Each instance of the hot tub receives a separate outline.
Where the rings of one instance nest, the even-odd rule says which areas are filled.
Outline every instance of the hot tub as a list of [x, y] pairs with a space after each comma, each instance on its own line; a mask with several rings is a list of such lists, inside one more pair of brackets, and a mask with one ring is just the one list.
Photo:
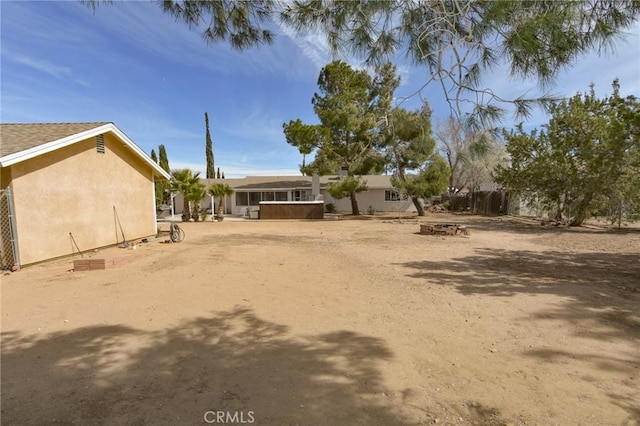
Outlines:
[[321, 201], [264, 201], [259, 203], [260, 208], [259, 219], [324, 219], [324, 201], [320, 200]]

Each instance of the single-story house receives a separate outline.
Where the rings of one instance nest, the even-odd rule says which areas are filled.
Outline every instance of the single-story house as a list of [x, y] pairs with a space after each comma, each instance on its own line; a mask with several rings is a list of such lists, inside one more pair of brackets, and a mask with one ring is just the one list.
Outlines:
[[161, 168], [123, 132], [111, 122], [78, 123], [0, 124], [0, 243], [2, 267], [22, 266], [70, 254], [76, 251], [85, 251], [153, 235], [157, 233], [154, 181], [170, 179], [170, 175]]
[[[331, 183], [337, 181], [340, 177], [336, 175], [330, 176], [319, 176], [314, 189], [313, 176], [251, 176], [243, 178], [211, 179], [202, 179], [201, 183], [208, 187], [215, 183], [225, 183], [234, 189], [234, 194], [225, 201], [225, 214], [246, 216], [248, 212], [259, 209], [260, 201], [307, 201], [316, 200], [319, 194], [326, 204], [333, 203], [337, 212], [351, 212], [351, 204], [349, 198], [335, 199], [327, 192], [327, 186]], [[385, 175], [367, 175], [362, 177], [369, 189], [356, 195], [361, 213], [365, 213], [369, 210], [374, 210], [380, 212], [416, 212], [415, 208], [410, 199], [403, 199], [391, 183], [391, 176]], [[177, 194], [174, 199], [175, 214], [182, 213], [183, 199], [182, 194]], [[211, 199], [208, 195], [201, 203], [201, 207], [205, 209], [211, 209]], [[216, 208], [219, 203], [215, 200]]]

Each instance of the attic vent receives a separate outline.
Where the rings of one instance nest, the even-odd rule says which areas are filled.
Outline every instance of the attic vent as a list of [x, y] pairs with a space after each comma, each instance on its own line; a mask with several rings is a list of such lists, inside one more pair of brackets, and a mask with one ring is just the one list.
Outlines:
[[96, 147], [97, 153], [104, 154], [105, 152], [104, 136], [105, 135], [101, 134], [97, 136], [96, 137]]

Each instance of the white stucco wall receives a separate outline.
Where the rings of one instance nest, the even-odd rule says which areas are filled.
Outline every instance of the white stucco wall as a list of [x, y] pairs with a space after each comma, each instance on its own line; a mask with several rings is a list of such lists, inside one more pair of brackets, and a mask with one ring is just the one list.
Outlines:
[[[357, 194], [356, 198], [358, 202], [358, 206], [360, 213], [367, 213], [369, 206], [378, 212], [415, 212], [416, 210], [411, 200], [393, 201], [385, 201], [385, 189], [370, 189], [367, 191]], [[349, 198], [345, 198], [337, 200], [332, 198], [330, 194], [323, 190], [321, 192], [324, 197], [325, 203], [334, 203], [338, 212], [352, 212], [351, 202]]]

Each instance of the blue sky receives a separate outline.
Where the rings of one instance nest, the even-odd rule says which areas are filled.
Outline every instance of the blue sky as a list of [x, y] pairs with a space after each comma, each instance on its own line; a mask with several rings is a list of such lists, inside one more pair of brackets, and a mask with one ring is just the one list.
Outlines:
[[[280, 32], [273, 45], [238, 52], [223, 44], [207, 46], [198, 32], [162, 13], [156, 4], [149, 2], [117, 2], [110, 6], [100, 6], [95, 12], [76, 1], [35, 2], [1, 0], [0, 5], [1, 29], [1, 122], [61, 122], [112, 121], [147, 153], [164, 143], [171, 168], [189, 167], [204, 174], [205, 160], [205, 136], [204, 111], [209, 113], [216, 165], [229, 177], [252, 175], [299, 175], [300, 154], [285, 142], [281, 124], [298, 118], [307, 123], [317, 123], [311, 103], [320, 69], [333, 59], [322, 40], [312, 34], [297, 39]], [[571, 69], [562, 72], [551, 92], [568, 97], [587, 88], [595, 82], [598, 95], [610, 94], [613, 78], [620, 78], [623, 95], [640, 95], [640, 25], [635, 25], [624, 40], [618, 41], [613, 52], [582, 57]], [[483, 83], [505, 97], [514, 97], [526, 92], [532, 95], [538, 93], [535, 83], [510, 79], [504, 69], [498, 69], [491, 75], [487, 75]], [[404, 83], [396, 92], [397, 98], [413, 94], [426, 80], [425, 70], [397, 62]], [[423, 92], [434, 112], [434, 121], [446, 119], [448, 108], [434, 86]], [[536, 112], [526, 124], [534, 128], [548, 120], [542, 112]], [[418, 108], [421, 101], [416, 95], [402, 105], [408, 109]]]

